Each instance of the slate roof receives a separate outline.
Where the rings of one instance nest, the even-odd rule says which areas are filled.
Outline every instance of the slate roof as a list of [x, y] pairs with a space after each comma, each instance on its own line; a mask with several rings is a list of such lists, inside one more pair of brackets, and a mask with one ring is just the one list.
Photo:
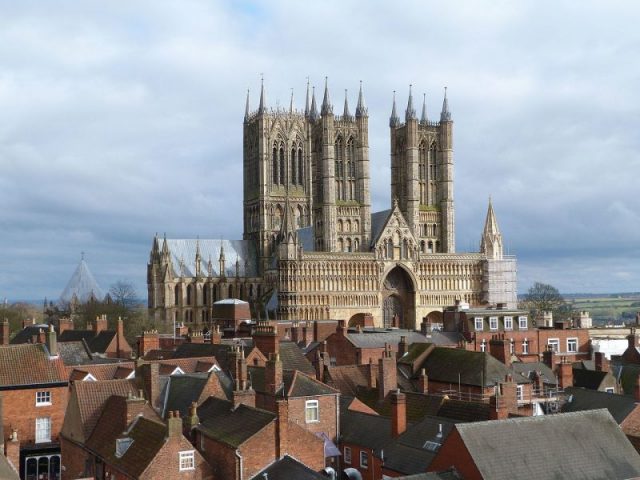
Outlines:
[[462, 478], [457, 472], [455, 468], [451, 468], [444, 471], [438, 472], [421, 473], [407, 476], [396, 477], [395, 480], [461, 480]]
[[[231, 368], [231, 363], [230, 354], [232, 346], [232, 343], [226, 343], [216, 344], [204, 343], [200, 344], [196, 343], [184, 343], [179, 345], [174, 354], [172, 359], [182, 359], [198, 357], [214, 357], [221, 369], [228, 372]], [[245, 354], [248, 353], [245, 348]]]
[[58, 335], [58, 342], [82, 341], [83, 340], [87, 342], [87, 345], [95, 336], [95, 332], [92, 330], [82, 330], [70, 329], [64, 331]]
[[211, 258], [212, 276], [220, 276], [219, 267], [219, 261], [221, 246], [224, 250], [226, 260], [225, 267], [225, 275], [232, 278], [236, 275], [235, 267], [236, 259], [240, 262], [240, 276], [256, 276], [256, 270], [255, 260], [256, 256], [255, 249], [250, 241], [239, 240], [191, 239], [166, 239], [171, 259], [171, 263], [174, 276], [194, 277], [196, 269], [195, 264], [197, 246], [199, 246], [201, 259], [200, 270], [205, 276], [208, 272], [208, 262]]
[[59, 354], [65, 365], [77, 365], [89, 363], [93, 360], [91, 353], [87, 345], [84, 341], [74, 341], [72, 342], [58, 342], [58, 346]]
[[[436, 347], [428, 356], [422, 366], [425, 370], [430, 380], [457, 385], [459, 381], [462, 385], [484, 386], [482, 387], [492, 386], [504, 380], [510, 371], [504, 364], [487, 353], [440, 347]], [[529, 383], [524, 377], [515, 377], [516, 383]]]
[[398, 344], [402, 336], [406, 336], [406, 341], [408, 345], [415, 343], [428, 343], [426, 337], [420, 333], [407, 330], [393, 329], [389, 330], [383, 329], [363, 329], [360, 333], [351, 331], [345, 333], [346, 338], [355, 346], [359, 348], [384, 348], [385, 343], [392, 344]]
[[89, 349], [92, 353], [105, 353], [105, 352], [118, 333], [114, 330], [105, 330], [101, 331], [96, 335], [93, 330], [72, 330], [64, 330], [58, 337], [58, 343], [84, 341], [88, 345]]
[[190, 406], [193, 402], [197, 402], [208, 381], [208, 374], [201, 374], [196, 374], [178, 375], [170, 377], [167, 387], [166, 402], [163, 409], [164, 412], [179, 410], [181, 417], [186, 417]]
[[[369, 365], [345, 365], [343, 366], [329, 366], [325, 370], [327, 376], [325, 379], [328, 383], [340, 391], [344, 395], [357, 396], [358, 387], [368, 387], [368, 375]], [[371, 364], [372, 374], [377, 380], [378, 374], [378, 364]]]
[[[339, 392], [333, 388], [300, 371], [283, 370], [283, 375], [284, 391], [287, 397], [297, 397], [338, 394]], [[248, 370], [251, 387], [257, 392], [266, 392], [265, 379], [265, 367], [259, 367], [249, 366]], [[281, 394], [282, 390], [280, 388], [276, 394]]]
[[391, 209], [381, 211], [372, 213], [371, 216], [371, 245], [374, 245], [381, 233], [392, 211]]
[[[396, 439], [391, 441], [384, 449], [385, 467], [397, 472], [406, 474], [424, 472], [429, 466], [439, 450], [438, 445], [442, 444], [452, 429], [454, 424], [451, 420], [434, 417], [425, 417], [422, 421], [408, 427], [406, 431]], [[438, 435], [442, 426], [442, 434]]]
[[270, 480], [327, 480], [327, 477], [320, 474], [312, 470], [303, 464], [287, 455], [276, 461], [253, 477], [252, 480], [263, 480], [267, 478]]
[[625, 365], [623, 366], [613, 366], [612, 369], [613, 371], [617, 371], [616, 378], [619, 380], [625, 394], [629, 395], [633, 395], [636, 384], [640, 375], [640, 365]]
[[524, 377], [525, 378], [532, 380], [535, 372], [539, 372], [542, 376], [544, 383], [556, 385], [557, 381], [557, 378], [551, 369], [543, 362], [512, 362], [512, 369], [515, 373]]
[[197, 428], [209, 437], [236, 448], [275, 420], [276, 415], [271, 412], [246, 406], [242, 404], [233, 410], [233, 403], [210, 396], [196, 411], [201, 422]]
[[603, 409], [588, 411], [461, 424], [455, 426], [466, 447], [483, 478], [495, 480], [510, 480], [515, 478], [581, 480], [610, 479], [626, 479], [640, 475], [640, 457], [609, 413]]
[[304, 355], [302, 351], [295, 342], [287, 341], [279, 341], [279, 349], [280, 359], [283, 365], [283, 369], [290, 370], [298, 370], [311, 375], [315, 375], [315, 370], [313, 366], [310, 362]]
[[463, 422], [476, 422], [489, 420], [490, 416], [490, 404], [483, 402], [475, 402], [446, 398], [443, 402], [437, 412], [437, 416]]
[[[441, 395], [425, 394], [421, 393], [404, 391], [406, 398], [407, 421], [411, 422], [415, 422], [420, 420], [427, 415], [436, 416], [445, 398]], [[379, 394], [377, 389], [358, 388], [357, 398], [381, 415], [386, 416], [391, 416], [391, 403], [390, 396], [386, 397], [383, 402], [379, 402]]]
[[31, 343], [34, 336], [38, 336], [41, 330], [45, 333], [49, 328], [49, 324], [33, 324], [26, 326], [15, 334], [13, 338], [10, 340], [10, 344], [16, 344]]
[[573, 382], [574, 386], [578, 387], [582, 387], [594, 390], [598, 389], [609, 372], [598, 371], [596, 370], [577, 369], [573, 369]]
[[60, 357], [50, 358], [45, 345], [41, 344], [20, 344], [0, 346], [0, 388], [22, 386], [38, 384], [67, 384], [67, 377], [63, 362]]
[[569, 387], [564, 389], [566, 396], [566, 401], [562, 407], [562, 412], [573, 412], [606, 408], [618, 424], [621, 424], [624, 420], [636, 407], [636, 400], [631, 396], [607, 393], [583, 388]]
[[341, 443], [349, 443], [365, 447], [373, 450], [379, 456], [380, 450], [384, 448], [391, 438], [391, 418], [383, 416], [367, 414], [350, 410], [340, 410], [340, 423]]

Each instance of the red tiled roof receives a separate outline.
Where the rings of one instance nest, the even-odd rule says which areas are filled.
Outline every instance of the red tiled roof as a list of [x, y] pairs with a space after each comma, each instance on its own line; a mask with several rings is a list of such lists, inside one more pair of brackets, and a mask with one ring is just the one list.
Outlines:
[[136, 386], [133, 380], [109, 380], [97, 382], [75, 382], [73, 388], [77, 397], [80, 416], [80, 421], [83, 427], [84, 438], [87, 439], [94, 429], [99, 417], [106, 402], [110, 396], [115, 395], [125, 397], [130, 393], [135, 395], [137, 392]]
[[72, 377], [72, 375], [78, 376], [79, 372], [90, 373], [97, 381], [110, 380], [118, 378], [126, 378], [127, 375], [121, 377], [123, 369], [129, 372], [129, 373], [135, 369], [135, 364], [132, 362], [123, 362], [119, 363], [114, 363], [96, 364], [67, 367], [67, 368], [71, 382], [77, 379]]
[[0, 387], [67, 382], [67, 377], [63, 362], [60, 357], [50, 358], [46, 347], [42, 344], [20, 344], [16, 345], [6, 345], [0, 347]]
[[[368, 387], [368, 373], [369, 365], [346, 365], [344, 366], [333, 366], [327, 368], [328, 376], [327, 383], [340, 391], [343, 395], [355, 396], [358, 391], [358, 387]], [[372, 373], [377, 382], [378, 374], [378, 364], [371, 364]]]

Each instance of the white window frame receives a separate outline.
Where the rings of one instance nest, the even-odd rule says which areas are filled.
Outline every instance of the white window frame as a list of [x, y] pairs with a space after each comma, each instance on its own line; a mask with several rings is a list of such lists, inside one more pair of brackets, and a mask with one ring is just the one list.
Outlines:
[[179, 471], [195, 470], [195, 450], [190, 450], [188, 451], [179, 451]]
[[481, 317], [475, 317], [474, 320], [474, 325], [475, 331], [483, 331], [484, 323], [484, 319]]
[[364, 451], [360, 451], [360, 468], [368, 469], [368, 461], [369, 455], [368, 457], [368, 452]]
[[498, 317], [492, 316], [493, 317], [489, 317], [489, 326], [491, 331], [497, 331], [498, 329]]
[[480, 351], [484, 353], [485, 351], [486, 353], [486, 343], [485, 339], [482, 339], [480, 346]]
[[[578, 351], [578, 338], [574, 337], [570, 337], [572, 338], [567, 338], [567, 352], [570, 353], [577, 353]], [[573, 343], [574, 347], [573, 349], [569, 346]]]
[[52, 405], [51, 396], [51, 392], [49, 391], [37, 391], [36, 394], [36, 404], [35, 402], [36, 407], [47, 406], [48, 406]]
[[607, 393], [611, 394], [615, 393], [615, 389], [612, 387], [606, 387], [605, 389], [605, 393]]
[[[558, 338], [548, 338], [547, 341], [547, 347], [556, 353], [560, 353], [560, 339]], [[555, 345], [555, 348], [552, 347]]]
[[46, 443], [51, 442], [51, 432], [52, 428], [51, 421], [51, 417], [39, 417], [35, 419], [35, 443]]
[[345, 446], [344, 449], [344, 462], [348, 464], [351, 464], [352, 458], [351, 453], [351, 448], [347, 446]]
[[519, 316], [518, 319], [519, 330], [527, 330], [528, 328], [528, 320], [527, 316]]
[[513, 317], [509, 316], [505, 316], [504, 319], [504, 329], [507, 330], [513, 330]]
[[528, 354], [529, 352], [529, 343], [527, 338], [524, 338], [522, 344], [522, 353], [524, 354]]
[[[320, 421], [319, 408], [319, 400], [306, 400], [305, 403], [305, 423], [317, 423]], [[315, 412], [315, 418], [310, 418], [310, 413]]]
[[519, 401], [523, 401], [524, 399], [524, 386], [522, 385], [517, 385], [517, 391], [516, 389], [517, 395], [517, 400]]

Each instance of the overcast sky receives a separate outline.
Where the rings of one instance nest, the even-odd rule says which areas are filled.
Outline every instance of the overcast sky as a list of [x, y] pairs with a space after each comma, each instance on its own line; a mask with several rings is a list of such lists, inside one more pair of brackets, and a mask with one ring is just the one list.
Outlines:
[[318, 88], [327, 75], [336, 112], [341, 112], [346, 88], [353, 112], [360, 79], [369, 109], [373, 210], [389, 208], [389, 118], [393, 89], [403, 112], [410, 83], [419, 99], [426, 91], [428, 116], [438, 119], [445, 84], [454, 120], [455, 196], [458, 251], [477, 251], [490, 194], [507, 249], [518, 256], [519, 290], [525, 292], [534, 281], [550, 282], [564, 292], [640, 291], [640, 28], [640, 3], [607, 1], [348, 2], [269, 1], [261, 3], [197, 1], [0, 1], [0, 298], [19, 299], [58, 298], [83, 252], [102, 289], [120, 279], [133, 280], [142, 299], [146, 297], [146, 265], [154, 232], [181, 238], [242, 238], [242, 121], [247, 87], [255, 108], [263, 72], [270, 106], [287, 105], [292, 87], [298, 107], [302, 107], [307, 75]]

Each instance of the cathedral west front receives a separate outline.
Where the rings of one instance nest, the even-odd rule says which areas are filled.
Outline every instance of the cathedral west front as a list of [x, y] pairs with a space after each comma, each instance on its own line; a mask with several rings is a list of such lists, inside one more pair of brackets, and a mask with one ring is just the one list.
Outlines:
[[490, 202], [478, 252], [456, 254], [453, 183], [453, 123], [446, 92], [438, 122], [427, 118], [425, 103], [418, 117], [410, 90], [403, 120], [397, 112], [395, 96], [389, 122], [391, 159], [391, 202], [389, 210], [371, 212], [368, 112], [361, 85], [353, 114], [345, 97], [342, 114], [335, 114], [326, 82], [321, 103], [316, 101], [315, 91], [307, 91], [304, 111], [289, 109], [269, 109], [263, 84], [257, 109], [252, 111], [247, 94], [243, 130], [243, 240], [229, 240], [154, 238], [148, 269], [149, 317], [166, 324], [175, 321], [199, 327], [209, 326], [214, 302], [232, 298], [249, 302], [255, 316], [292, 320], [343, 319], [352, 322], [369, 313], [378, 327], [416, 328], [425, 316], [440, 322], [442, 309], [458, 300], [476, 306], [501, 303], [516, 307], [516, 259], [503, 254], [502, 237]]

